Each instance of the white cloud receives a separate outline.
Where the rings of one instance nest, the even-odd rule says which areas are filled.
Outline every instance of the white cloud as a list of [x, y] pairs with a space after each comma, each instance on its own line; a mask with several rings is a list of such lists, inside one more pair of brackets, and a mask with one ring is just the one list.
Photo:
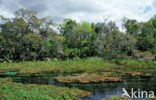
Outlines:
[[[151, 17], [156, 14], [156, 0], [43, 0], [17, 0], [0, 0], [0, 15], [8, 16], [12, 16], [14, 14], [11, 14], [21, 7], [29, 9], [36, 10], [38, 11], [40, 16], [50, 16], [56, 21], [60, 20], [64, 18], [72, 18], [78, 21], [83, 20], [91, 21], [92, 22], [96, 22], [101, 21], [106, 17], [110, 16], [110, 19], [116, 21], [118, 25], [121, 23], [121, 19], [124, 17], [136, 19], [140, 21], [145, 21], [149, 19]], [[147, 12], [145, 14], [145, 9], [147, 9], [147, 7], [151, 7], [151, 9]]]

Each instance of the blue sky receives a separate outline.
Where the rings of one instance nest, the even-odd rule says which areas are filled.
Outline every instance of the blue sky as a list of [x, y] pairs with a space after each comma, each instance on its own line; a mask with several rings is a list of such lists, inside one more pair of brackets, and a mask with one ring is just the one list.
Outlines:
[[145, 14], [151, 11], [152, 11], [152, 7], [151, 6], [147, 6], [146, 8], [145, 6], [144, 12]]
[[67, 18], [71, 18], [76, 20], [77, 21], [86, 20], [91, 22], [95, 22], [102, 21], [106, 18], [108, 18], [112, 20], [117, 22], [117, 24], [121, 24], [121, 20], [123, 17], [132, 18], [136, 19], [140, 21], [145, 21], [152, 17], [152, 16], [156, 15], [156, 0], [0, 0], [0, 15], [2, 15], [8, 17], [13, 17], [13, 13], [18, 9], [20, 8], [24, 8], [28, 9], [35, 10], [37, 11], [39, 16], [43, 17], [45, 16], [49, 16], [56, 22], [62, 21], [62, 19]]

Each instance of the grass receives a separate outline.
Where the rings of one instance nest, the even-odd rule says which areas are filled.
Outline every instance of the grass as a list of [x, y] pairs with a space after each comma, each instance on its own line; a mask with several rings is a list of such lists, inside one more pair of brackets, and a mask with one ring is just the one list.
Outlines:
[[96, 58], [88, 58], [90, 59], [75, 60], [59, 61], [45, 61], [29, 62], [12, 63], [0, 63], [0, 71], [15, 70], [19, 70], [19, 73], [22, 74], [28, 74], [44, 72], [51, 71], [51, 72], [68, 73], [76, 73], [89, 72], [93, 72], [106, 71], [111, 69], [109, 68], [115, 68], [115, 64], [110, 63], [105, 61], [102, 60], [104, 59]]
[[130, 67], [136, 69], [142, 68], [143, 69], [148, 69], [146, 68], [151, 69], [155, 68], [156, 64], [156, 61], [152, 61], [146, 62], [134, 60], [115, 60], [111, 62], [116, 62], [118, 64], [122, 66]]
[[79, 98], [77, 97], [82, 97], [90, 95], [90, 93], [85, 91], [74, 88], [60, 87], [52, 85], [40, 85], [30, 84], [26, 85], [18, 83], [15, 83], [11, 82], [11, 79], [0, 79], [0, 100], [76, 100]]
[[35, 74], [40, 73], [40, 75], [44, 75], [48, 74], [50, 75], [53, 73], [57, 73], [62, 74], [64, 73], [69, 75], [77, 73], [89, 73], [112, 72], [112, 73], [117, 75], [118, 77], [118, 74], [125, 74], [125, 72], [127, 72], [131, 74], [135, 72], [140, 73], [143, 75], [148, 73], [152, 75], [152, 71], [154, 72], [156, 69], [156, 61], [148, 62], [143, 62], [132, 60], [124, 60], [106, 61], [101, 58], [93, 57], [91, 58], [85, 59], [81, 59], [62, 61], [43, 61], [29, 62], [11, 63], [0, 63], [0, 72], [4, 72], [14, 70], [18, 70], [20, 75], [31, 74]]
[[[120, 99], [120, 97], [110, 97], [105, 100], [121, 100]], [[104, 100], [106, 99], [102, 99]]]
[[141, 62], [133, 60], [121, 60], [116, 63], [120, 63], [119, 64], [108, 62], [110, 61], [105, 61], [101, 58], [94, 57], [94, 58], [83, 59], [77, 60], [57, 61], [43, 61], [29, 62], [11, 63], [0, 63], [0, 71], [15, 70], [19, 70], [19, 73], [22, 74], [29, 74], [36, 73], [52, 71], [50, 72], [68, 73], [80, 73], [87, 72], [89, 73], [98, 72], [115, 71], [120, 69], [126, 71], [124, 70], [135, 71], [133, 70], [141, 71], [147, 69], [154, 69], [156, 65], [156, 61], [150, 62]]
[[[38, 61], [34, 62], [4, 63], [0, 63], [0, 73], [11, 74], [15, 74], [14, 70], [18, 70], [19, 74], [22, 75], [30, 75], [34, 74], [44, 76], [48, 75], [52, 75], [54, 73], [58, 73], [55, 75], [60, 76], [57, 74], [68, 74], [64, 76], [63, 75], [63, 80], [67, 79], [68, 82], [69, 78], [69, 76], [72, 81], [82, 81], [86, 83], [92, 82], [95, 79], [99, 79], [99, 80], [95, 82], [102, 81], [100, 80], [104, 78], [101, 78], [100, 74], [105, 73], [104, 76], [108, 78], [107, 81], [111, 77], [117, 77], [117, 78], [125, 76], [137, 77], [140, 76], [152, 76], [156, 75], [154, 72], [156, 71], [156, 61], [147, 62], [143, 62], [134, 60], [119, 60], [107, 61], [101, 58], [93, 57], [92, 58], [84, 59], [79, 59], [63, 61]], [[81, 97], [91, 94], [88, 92], [84, 91], [74, 88], [60, 87], [52, 85], [43, 85], [27, 84], [29, 85], [24, 84], [16, 83], [9, 81], [9, 79], [0, 79], [0, 99], [3, 100], [55, 100], [74, 100], [79, 98], [77, 97]], [[112, 97], [112, 99], [107, 99], [110, 100], [118, 100]]]

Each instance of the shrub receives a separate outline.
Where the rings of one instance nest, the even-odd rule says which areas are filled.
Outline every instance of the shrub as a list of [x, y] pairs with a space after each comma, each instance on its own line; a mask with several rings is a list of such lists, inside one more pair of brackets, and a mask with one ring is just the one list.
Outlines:
[[142, 52], [138, 50], [133, 50], [132, 57], [140, 61], [148, 61], [146, 62], [155, 60], [155, 56], [151, 55], [153, 54], [147, 51], [146, 52]]

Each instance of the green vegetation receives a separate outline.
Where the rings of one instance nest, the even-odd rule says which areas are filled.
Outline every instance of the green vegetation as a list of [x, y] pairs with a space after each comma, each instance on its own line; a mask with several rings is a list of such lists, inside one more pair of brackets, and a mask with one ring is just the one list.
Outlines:
[[109, 75], [107, 73], [111, 74], [108, 76], [116, 77], [127, 76], [125, 75], [132, 76], [149, 76], [154, 75], [155, 65], [156, 67], [156, 63], [155, 61], [147, 62], [132, 60], [117, 60], [107, 61], [101, 58], [93, 57], [92, 58], [84, 59], [80, 59], [61, 61], [45, 61], [29, 62], [11, 63], [0, 63], [0, 70], [1, 74], [8, 74], [3, 72], [13, 71], [16, 71], [15, 72], [10, 72], [10, 74], [16, 74], [16, 72], [17, 71], [18, 71], [17, 75], [23, 75], [46, 76], [53, 76], [54, 72], [55, 73], [57, 77], [57, 74], [61, 74], [67, 76], [71, 75], [76, 76], [76, 75], [80, 76], [86, 73], [85, 75], [94, 76], [99, 76], [103, 75], [105, 76]]
[[110, 69], [110, 70], [114, 68], [115, 70], [115, 64], [110, 64], [112, 63], [107, 62], [100, 58], [91, 58], [87, 59], [79, 59], [63, 61], [45, 61], [29, 62], [12, 63], [0, 63], [0, 69], [1, 71], [6, 70], [4, 71], [15, 70], [19, 70], [19, 73], [22, 74], [28, 74], [44, 72], [51, 71], [51, 72], [66, 73], [70, 74], [71, 73], [88, 72], [92, 72], [105, 71]]
[[[121, 78], [128, 77], [149, 77], [152, 75], [154, 76], [156, 63], [155, 61], [147, 62], [131, 60], [112, 60], [111, 62], [97, 57], [91, 57], [93, 58], [83, 59], [76, 59], [64, 61], [52, 60], [54, 61], [41, 61], [33, 62], [7, 63], [9, 62], [4, 63], [0, 63], [0, 74], [17, 76], [15, 75], [26, 76], [53, 76], [54, 73], [56, 73], [55, 77], [58, 81], [62, 82], [73, 83], [83, 83], [106, 82], [116, 82], [121, 81], [120, 76]], [[71, 89], [64, 87], [59, 87], [52, 85], [37, 85], [16, 83], [12, 82], [7, 79], [0, 79], [0, 97], [5, 100], [17, 100], [17, 98], [26, 98], [26, 100], [34, 100], [40, 98], [40, 100], [46, 99], [47, 100], [70, 100], [78, 99], [78, 97], [88, 96], [91, 93], [74, 88], [75, 89]], [[64, 75], [66, 76], [59, 76], [60, 74]]]
[[11, 63], [0, 63], [0, 71], [2, 72], [18, 70], [20, 75], [25, 74], [31, 74], [38, 73], [47, 72], [65, 74], [84, 73], [88, 73], [105, 72], [117, 72], [121, 71], [134, 72], [132, 71], [145, 72], [146, 74], [146, 70], [148, 73], [148, 70], [155, 69], [156, 63], [155, 61], [147, 62], [138, 61], [132, 60], [115, 60], [111, 62], [107, 61], [103, 60], [105, 59], [94, 57], [86, 59], [79, 59], [63, 61], [45, 61], [29, 62]]
[[[107, 21], [96, 23], [91, 23], [84, 21], [79, 22], [79, 23], [74, 20], [70, 19], [65, 19], [62, 23], [58, 25], [52, 22], [49, 17], [39, 18], [36, 12], [24, 9], [20, 9], [15, 12], [15, 18], [6, 18], [2, 16], [0, 18], [1, 22], [0, 23], [0, 62], [27, 61], [34, 61], [56, 59], [61, 59], [63, 60], [75, 58], [81, 58], [92, 57], [96, 56], [111, 60], [114, 59], [126, 59], [130, 57], [134, 59], [146, 61], [154, 61], [156, 53], [156, 24], [155, 25], [156, 15], [148, 21], [144, 22], [138, 22], [137, 20], [124, 18], [123, 21], [123, 26], [126, 31], [122, 33], [113, 21]], [[58, 29], [57, 32], [54, 27]]]
[[120, 97], [110, 97], [105, 100], [120, 100]]
[[[77, 22], [71, 19], [66, 19], [60, 24], [53, 23], [51, 19], [47, 17], [41, 18], [38, 17], [36, 12], [24, 9], [20, 9], [15, 12], [15, 18], [6, 18], [0, 15], [0, 63], [0, 75], [5, 76], [55, 76], [55, 79], [60, 82], [75, 83], [109, 82], [117, 82], [121, 80], [126, 77], [146, 77], [155, 76], [156, 64], [156, 16], [145, 22], [138, 22], [137, 20], [124, 18], [123, 21], [123, 27], [125, 28], [125, 32], [120, 31], [115, 22], [106, 20], [104, 22], [94, 23], [90, 23], [85, 21]], [[12, 82], [7, 79], [0, 79], [0, 99], [5, 100], [19, 100], [23, 99], [30, 100], [70, 100], [79, 99], [77, 98], [89, 95], [90, 93], [80, 90], [76, 89], [72, 89], [64, 87], [59, 87], [52, 85], [36, 85], [28, 84], [28, 85], [17, 83]], [[107, 100], [118, 100], [118, 97], [113, 97]], [[59, 30], [53, 29], [55, 28]]]
[[90, 95], [90, 93], [85, 91], [80, 90], [75, 88], [71, 89], [66, 87], [61, 87], [50, 85], [40, 85], [30, 84], [26, 85], [18, 83], [15, 83], [11, 82], [11, 79], [0, 79], [0, 99], [3, 100], [34, 100], [76, 100], [80, 97], [82, 97]]

